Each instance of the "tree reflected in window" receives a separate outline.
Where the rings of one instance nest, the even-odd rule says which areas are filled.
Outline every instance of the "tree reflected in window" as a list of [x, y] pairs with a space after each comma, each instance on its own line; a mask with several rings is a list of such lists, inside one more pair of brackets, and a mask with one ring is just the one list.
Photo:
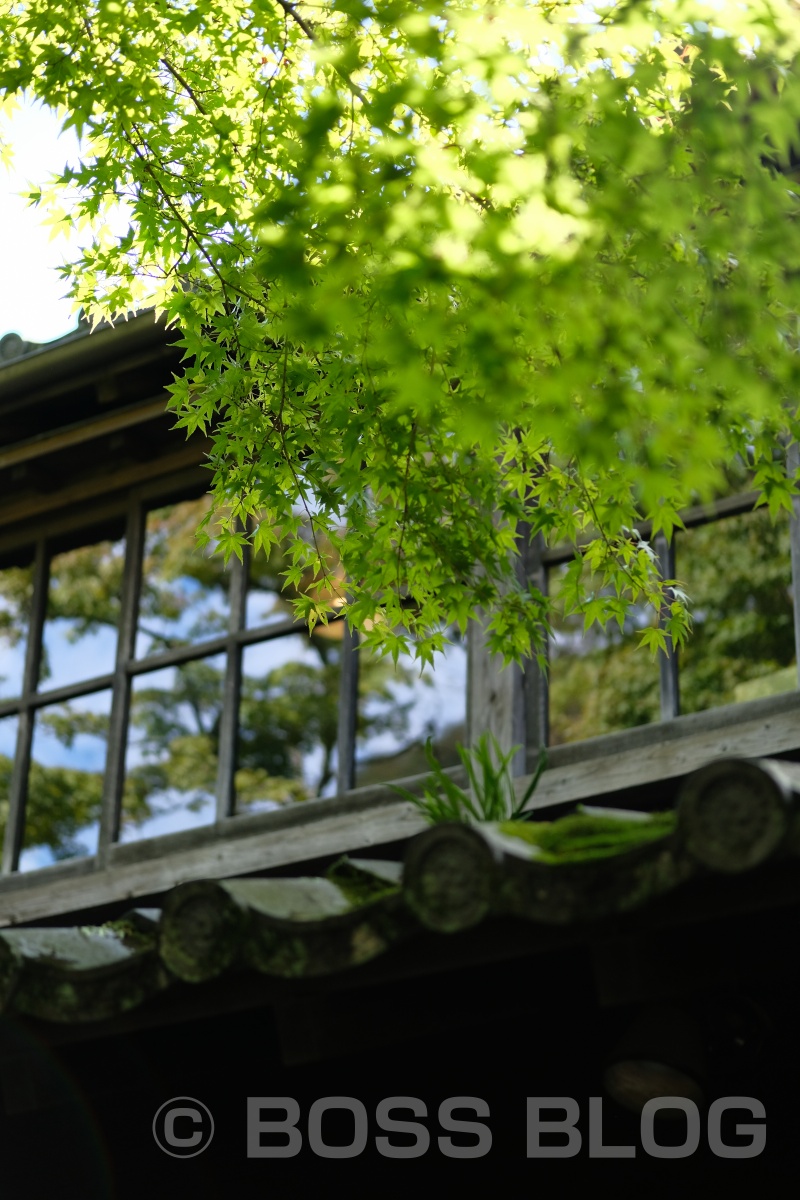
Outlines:
[[215, 795], [218, 767], [218, 748], [225, 668], [224, 656], [190, 661], [180, 666], [138, 676], [133, 683], [121, 841], [127, 841], [212, 822], [215, 817]]
[[111, 693], [104, 690], [64, 705], [43, 707], [36, 715], [25, 817], [24, 849], [20, 861], [20, 870], [25, 871], [67, 859], [96, 854], [107, 746]]
[[691, 600], [694, 623], [692, 635], [680, 658], [681, 711], [691, 712], [794, 690], [797, 684], [788, 514], [782, 513], [774, 523], [767, 511], [763, 508], [679, 534], [677, 542], [677, 569]]
[[213, 543], [201, 550], [197, 542], [196, 531], [208, 508], [207, 497], [150, 510], [147, 516], [136, 653], [138, 657], [155, 654], [179, 645], [194, 644], [226, 631], [228, 625], [230, 576], [221, 556], [213, 552]]
[[[344, 623], [333, 619], [309, 632], [295, 623], [291, 602], [299, 593], [284, 577], [289, 563], [278, 547], [237, 567], [198, 543], [196, 530], [209, 504], [205, 496], [148, 509], [144, 514], [140, 583], [132, 657], [116, 659], [125, 582], [136, 575], [126, 568], [124, 540], [112, 537], [50, 555], [38, 691], [17, 702], [32, 714], [33, 729], [20, 867], [24, 870], [96, 852], [104, 791], [104, 771], [111, 735], [112, 681], [124, 679], [129, 701], [123, 725], [119, 841], [129, 842], [212, 823], [218, 816], [218, 794], [229, 779], [230, 800], [223, 802], [225, 812], [248, 814], [336, 794], [340, 730], [342, 656], [347, 650]], [[404, 658], [397, 664], [364, 651], [359, 658], [358, 781], [410, 773], [401, 755], [416, 754], [424, 770], [423, 741], [432, 732], [438, 752], [445, 752], [455, 730], [463, 737], [466, 653], [463, 644], [453, 643], [436, 678]], [[32, 575], [30, 568], [12, 567], [0, 576], [2, 661], [8, 687], [20, 694]], [[300, 585], [335, 605], [344, 588], [343, 572], [331, 545], [324, 545], [328, 570], [318, 579], [304, 577]], [[15, 749], [0, 751], [2, 797], [7, 804]], [[5, 718], [7, 737], [15, 715]], [[98, 683], [87, 692], [84, 680]]]
[[366, 786], [427, 772], [429, 768], [424, 745], [430, 737], [434, 752], [444, 767], [459, 763], [455, 742], [465, 740], [467, 680], [466, 675], [466, 644], [455, 629], [449, 631], [443, 654], [436, 660], [435, 667], [422, 667], [411, 655], [400, 655], [396, 666], [389, 658], [365, 650], [360, 651], [359, 698], [356, 780], [357, 786]]
[[10, 567], [0, 571], [0, 699], [18, 696], [22, 690], [27, 633], [32, 595], [33, 573], [31, 566]]
[[[660, 714], [659, 669], [645, 649], [638, 646], [638, 631], [655, 622], [655, 613], [645, 606], [632, 606], [626, 615], [621, 630], [616, 622], [609, 622], [604, 630], [596, 625], [584, 631], [584, 617], [581, 613], [565, 614], [560, 604], [561, 582], [567, 570], [566, 564], [549, 571], [549, 592], [554, 602], [553, 637], [550, 646], [549, 689], [549, 741], [553, 746], [657, 721]], [[597, 593], [603, 590], [603, 580], [598, 578], [592, 582]]]
[[50, 563], [48, 599], [39, 676], [40, 690], [56, 688], [110, 673], [114, 667], [120, 610], [125, 546], [123, 539], [76, 548], [54, 556]]

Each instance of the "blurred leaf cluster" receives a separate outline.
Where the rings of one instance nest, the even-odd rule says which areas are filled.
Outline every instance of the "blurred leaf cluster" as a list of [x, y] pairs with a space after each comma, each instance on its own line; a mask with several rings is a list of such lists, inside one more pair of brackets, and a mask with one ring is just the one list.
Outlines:
[[800, 161], [800, 28], [795, 0], [717, 1], [664, 0], [586, 5], [582, 0], [265, 2], [126, 0], [17, 0], [0, 6], [0, 102], [7, 113], [23, 95], [56, 108], [81, 138], [81, 156], [54, 179], [33, 181], [30, 194], [54, 226], [85, 228], [84, 247], [64, 271], [73, 300], [94, 320], [113, 320], [148, 305], [173, 328], [187, 365], [170, 390], [178, 426], [210, 434], [215, 505], [200, 533], [222, 557], [242, 554], [247, 541], [268, 560], [282, 546], [294, 610], [311, 627], [344, 611], [375, 651], [429, 663], [442, 648], [442, 630], [487, 611], [490, 647], [507, 659], [542, 658], [552, 613], [549, 599], [516, 575], [519, 527], [571, 545], [604, 586], [594, 591], [581, 569], [568, 578], [570, 611], [602, 626], [639, 605], [660, 616], [635, 634], [650, 650], [686, 644], [690, 616], [673, 580], [661, 579], [648, 544], [631, 534], [644, 519], [669, 536], [688, 503], [718, 494], [735, 459], [745, 461], [772, 517], [787, 510], [798, 487], [777, 450], [800, 435], [800, 227], [796, 178]]

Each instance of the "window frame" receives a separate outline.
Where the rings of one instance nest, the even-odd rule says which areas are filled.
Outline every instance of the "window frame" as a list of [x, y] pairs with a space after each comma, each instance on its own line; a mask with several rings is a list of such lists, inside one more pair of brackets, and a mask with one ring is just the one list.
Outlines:
[[[225, 654], [214, 825], [245, 814], [236, 812], [235, 782], [237, 737], [242, 687], [242, 656], [246, 646], [266, 643], [300, 633], [307, 637], [307, 627], [293, 618], [249, 627], [245, 618], [249, 579], [249, 553], [230, 559], [229, 625], [226, 632], [159, 652], [137, 655], [136, 648], [148, 511], [187, 498], [178, 478], [165, 478], [155, 487], [133, 489], [128, 497], [125, 527], [125, 551], [115, 663], [110, 672], [54, 688], [38, 686], [45, 626], [51, 561], [54, 554], [53, 540], [42, 533], [35, 542], [31, 609], [28, 623], [22, 685], [19, 695], [0, 701], [0, 718], [14, 716], [18, 719], [15, 756], [9, 793], [9, 809], [0, 867], [0, 879], [17, 873], [24, 840], [27, 795], [36, 712], [42, 709], [104, 690], [112, 692], [97, 853], [88, 857], [101, 867], [109, 862], [112, 847], [120, 844], [123, 793], [130, 725], [133, 682], [136, 678], [214, 655]], [[338, 711], [337, 766], [337, 795], [353, 788], [355, 770], [358, 687], [357, 639], [344, 625], [340, 647], [342, 667]]]
[[[27, 546], [37, 546], [32, 623], [39, 630], [27, 645], [22, 696], [0, 702], [0, 717], [18, 713], [15, 800], [9, 819], [0, 874], [0, 925], [52, 918], [69, 913], [97, 913], [162, 893], [183, 880], [265, 872], [402, 841], [425, 828], [424, 818], [386, 783], [354, 788], [359, 642], [344, 626], [336, 796], [266, 812], [232, 815], [237, 704], [227, 702], [241, 690], [241, 656], [245, 646], [305, 629], [296, 622], [246, 629], [243, 617], [245, 567], [233, 562], [240, 581], [232, 586], [231, 622], [225, 634], [172, 651], [135, 659], [136, 622], [146, 511], [201, 490], [209, 475], [201, 465], [202, 448], [188, 446], [126, 471], [120, 478], [73, 487], [1, 515], [0, 552], [7, 557]], [[146, 672], [225, 651], [226, 729], [220, 745], [217, 811], [213, 824], [130, 842], [117, 841], [132, 679]], [[661, 656], [661, 721], [549, 749], [548, 765], [531, 804], [549, 810], [595, 796], [624, 793], [624, 788], [678, 778], [718, 753], [769, 754], [800, 751], [800, 690], [684, 716], [678, 715], [677, 664]], [[107, 686], [113, 693], [98, 854], [24, 872], [16, 871], [24, 828], [22, 766], [27, 777], [35, 712], [47, 704], [88, 694]], [[126, 520], [126, 558], [116, 662], [110, 673], [63, 688], [37, 691], [38, 663], [46, 610], [48, 553], [60, 536]], [[83, 332], [1, 368], [0, 411], [10, 390], [12, 406], [39, 391], [56, 402], [70, 372], [81, 371], [101, 392], [107, 376], [125, 370], [132, 361], [155, 360], [167, 344], [164, 331], [144, 315], [89, 340]], [[468, 739], [489, 728], [524, 746], [516, 765], [523, 789], [547, 740], [547, 684], [536, 665], [504, 672], [486, 653], [478, 622], [471, 622], [468, 644]], [[99, 429], [138, 428], [165, 408], [166, 397], [148, 394], [129, 406], [74, 427], [56, 426], [48, 445], [93, 439]], [[574, 555], [573, 547], [548, 547], [522, 538], [521, 571], [545, 589], [547, 570]], [[682, 514], [687, 528], [750, 510], [756, 493], [748, 493]], [[800, 579], [800, 500], [795, 499], [790, 527], [792, 581]], [[37, 453], [14, 444], [0, 455], [0, 468]], [[795, 640], [800, 645], [800, 586], [794, 588]], [[656, 547], [666, 575], [673, 573], [664, 539]], [[412, 789], [419, 788], [424, 775], [401, 781]], [[458, 782], [466, 782], [462, 767], [447, 770]], [[797, 465], [797, 447], [789, 448], [789, 467]]]
[[[682, 512], [683, 527], [669, 541], [661, 531], [653, 539], [654, 549], [662, 578], [676, 578], [676, 539], [689, 530], [704, 527], [753, 512], [760, 493], [752, 490], [725, 497], [710, 505], [697, 505]], [[668, 641], [667, 651], [658, 652], [660, 708], [659, 720], [652, 722], [650, 728], [683, 715], [701, 714], [682, 714], [680, 702], [680, 654], [675, 652]], [[793, 593], [795, 652], [797, 668], [797, 685], [800, 689], [800, 590], [796, 585], [800, 569], [800, 529], [798, 500], [794, 500], [792, 513], [789, 517], [790, 569]], [[543, 590], [547, 591], [549, 571], [572, 560], [576, 551], [570, 546], [545, 547], [540, 541], [534, 550], [535, 564]], [[541, 742], [547, 746], [549, 739], [549, 687], [547, 678], [543, 678], [540, 685], [543, 693], [542, 705], [545, 713]], [[640, 523], [638, 531], [643, 539], [652, 537], [652, 522]], [[733, 708], [732, 703], [718, 707]]]

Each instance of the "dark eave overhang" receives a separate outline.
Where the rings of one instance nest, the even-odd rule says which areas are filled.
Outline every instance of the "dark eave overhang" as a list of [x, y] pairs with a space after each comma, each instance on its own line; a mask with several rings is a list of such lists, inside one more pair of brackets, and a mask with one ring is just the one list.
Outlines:
[[0, 362], [0, 413], [50, 384], [62, 384], [64, 380], [90, 372], [97, 373], [119, 361], [121, 357], [161, 346], [165, 343], [164, 325], [156, 322], [153, 312], [149, 310], [123, 321], [100, 325], [93, 330], [85, 323], [73, 332], [52, 342], [39, 346], [8, 362]]

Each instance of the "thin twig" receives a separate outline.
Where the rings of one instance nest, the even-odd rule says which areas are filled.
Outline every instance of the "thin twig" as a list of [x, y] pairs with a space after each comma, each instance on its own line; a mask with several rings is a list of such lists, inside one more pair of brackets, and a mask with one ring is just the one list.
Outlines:
[[208, 111], [199, 99], [190, 85], [187, 81], [170, 62], [167, 58], [160, 58], [160, 62], [187, 93], [192, 100], [199, 112], [203, 115], [208, 115]]
[[315, 519], [308, 506], [306, 499], [305, 492], [290, 456], [286, 445], [283, 415], [286, 398], [288, 359], [288, 342], [284, 340], [284, 354], [283, 358], [281, 402], [278, 417], [278, 431], [281, 441], [284, 459], [291, 472], [299, 496], [306, 514], [318, 562], [322, 567], [322, 580], [336, 596], [344, 600], [344, 597], [329, 572], [323, 558], [318, 545], [314, 523]]
[[409, 508], [408, 487], [411, 457], [414, 447], [416, 431], [416, 421], [412, 421], [406, 458], [403, 485], [404, 506], [397, 549], [398, 588], [401, 584], [402, 562], [402, 547], [407, 525]]
[[313, 28], [297, 11], [295, 5], [286, 0], [277, 0], [277, 2], [284, 12], [293, 19], [310, 40], [316, 41], [316, 37]]

